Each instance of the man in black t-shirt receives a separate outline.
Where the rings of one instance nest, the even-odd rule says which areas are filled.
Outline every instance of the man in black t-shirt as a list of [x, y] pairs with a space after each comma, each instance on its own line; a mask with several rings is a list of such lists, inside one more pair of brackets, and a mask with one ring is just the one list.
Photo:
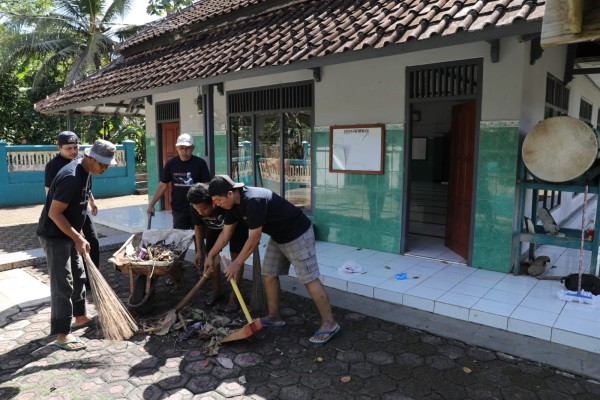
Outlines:
[[[74, 132], [68, 131], [61, 131], [57, 138], [57, 145], [59, 153], [45, 165], [45, 193], [47, 194], [54, 178], [63, 167], [74, 160], [82, 157], [79, 151], [79, 137]], [[89, 203], [89, 208], [86, 212], [86, 218], [82, 229], [85, 237], [90, 244], [90, 257], [95, 265], [99, 265], [100, 258], [99, 243], [95, 225], [91, 217], [97, 215], [98, 211], [92, 192], [90, 190]], [[90, 284], [87, 280], [85, 284], [87, 291], [91, 290]], [[87, 266], [84, 261], [84, 266], [87, 275]]]
[[237, 224], [242, 221], [246, 221], [249, 231], [249, 237], [237, 258], [225, 267], [224, 273], [227, 278], [234, 276], [259, 243], [263, 232], [270, 236], [266, 247], [262, 269], [262, 275], [268, 307], [268, 315], [260, 320], [264, 327], [278, 327], [286, 325], [281, 317], [279, 306], [280, 286], [279, 275], [288, 275], [290, 264], [293, 264], [298, 280], [304, 284], [317, 308], [321, 318], [320, 328], [308, 339], [311, 343], [321, 345], [326, 343], [340, 332], [340, 327], [333, 317], [327, 293], [319, 278], [320, 274], [316, 254], [314, 233], [311, 222], [300, 209], [270, 190], [256, 187], [245, 187], [243, 183], [235, 182], [227, 175], [217, 175], [209, 183], [209, 192], [216, 205], [227, 210], [223, 231], [207, 256], [205, 262], [205, 270], [213, 266], [214, 259], [230, 239]]
[[[219, 207], [215, 207], [208, 190], [208, 185], [203, 183], [195, 183], [188, 192], [187, 198], [191, 205], [192, 220], [194, 221], [196, 253], [194, 260], [201, 276], [206, 255], [212, 248], [223, 228], [225, 219], [225, 210]], [[248, 237], [248, 228], [244, 222], [238, 224], [229, 243], [230, 257], [232, 260], [236, 258], [243, 247]], [[220, 285], [221, 273], [220, 268], [213, 268], [211, 275], [211, 279], [213, 286], [213, 293], [210, 299], [206, 303], [207, 306], [214, 306], [225, 294]], [[228, 303], [225, 309], [226, 312], [232, 312], [238, 310], [238, 303], [234, 292], [231, 292]], [[236, 283], [239, 283], [243, 275], [243, 265], [235, 276]], [[217, 260], [214, 265], [219, 265]]]
[[[56, 341], [51, 345], [67, 351], [85, 350], [86, 344], [70, 332], [91, 325], [95, 320], [86, 316], [85, 287], [86, 276], [80, 255], [90, 251], [90, 244], [82, 234], [91, 187], [91, 174], [103, 174], [110, 165], [115, 165], [114, 156], [117, 147], [105, 140], [97, 140], [83, 159], [70, 162], [59, 171], [50, 186], [37, 228], [37, 234], [46, 256], [50, 282], [51, 302], [51, 334], [56, 335]], [[74, 316], [76, 321], [70, 325]]]
[[171, 202], [173, 225], [173, 229], [193, 229], [194, 226], [191, 218], [190, 207], [186, 197], [188, 191], [193, 183], [202, 182], [208, 183], [211, 179], [211, 175], [206, 163], [203, 159], [191, 154], [195, 148], [192, 137], [188, 134], [180, 134], [175, 145], [179, 155], [168, 160], [164, 167], [162, 177], [150, 202], [147, 211], [148, 214], [153, 216], [155, 212], [154, 208], [159, 199], [162, 197], [168, 188], [168, 184], [172, 183]]

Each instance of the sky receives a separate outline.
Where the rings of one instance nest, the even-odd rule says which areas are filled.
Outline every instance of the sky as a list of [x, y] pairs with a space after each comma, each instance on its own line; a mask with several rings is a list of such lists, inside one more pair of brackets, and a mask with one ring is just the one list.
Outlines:
[[146, 8], [148, 4], [148, 0], [134, 0], [132, 8], [124, 19], [122, 23], [129, 24], [135, 24], [140, 25], [154, 20], [160, 18], [156, 16], [151, 16], [146, 14]]

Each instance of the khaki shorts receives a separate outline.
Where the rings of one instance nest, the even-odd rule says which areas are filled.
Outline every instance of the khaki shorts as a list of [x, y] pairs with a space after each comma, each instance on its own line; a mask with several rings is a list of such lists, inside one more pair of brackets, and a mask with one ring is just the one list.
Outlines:
[[273, 276], [288, 275], [290, 264], [294, 266], [297, 278], [301, 283], [306, 284], [319, 278], [320, 274], [316, 255], [314, 231], [312, 224], [306, 232], [296, 239], [290, 242], [282, 244], [276, 243], [271, 237], [267, 244], [262, 267], [262, 275], [269, 276]]

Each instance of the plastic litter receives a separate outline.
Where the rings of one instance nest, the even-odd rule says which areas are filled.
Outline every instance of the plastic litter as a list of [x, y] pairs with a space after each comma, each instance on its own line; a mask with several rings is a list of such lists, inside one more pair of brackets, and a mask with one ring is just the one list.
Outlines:
[[395, 275], [395, 278], [398, 280], [406, 280], [407, 278], [407, 274], [405, 273], [399, 273]]
[[363, 270], [361, 266], [357, 263], [353, 261], [346, 261], [338, 268], [338, 272], [344, 274], [358, 274], [363, 273]]

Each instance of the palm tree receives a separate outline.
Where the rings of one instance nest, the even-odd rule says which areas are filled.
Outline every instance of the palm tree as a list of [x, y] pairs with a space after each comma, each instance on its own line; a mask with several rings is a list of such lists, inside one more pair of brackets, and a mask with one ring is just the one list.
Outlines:
[[35, 60], [40, 63], [33, 84], [35, 89], [46, 72], [62, 68], [65, 72], [65, 84], [69, 84], [84, 76], [87, 72], [94, 71], [111, 61], [114, 56], [114, 48], [118, 37], [123, 37], [123, 31], [115, 28], [114, 22], [125, 15], [131, 7], [133, 0], [114, 0], [109, 4], [104, 0], [54, 0], [54, 11], [42, 16], [12, 16], [16, 26], [31, 28], [22, 30], [11, 43], [7, 59], [2, 65], [3, 69], [21, 60]]

